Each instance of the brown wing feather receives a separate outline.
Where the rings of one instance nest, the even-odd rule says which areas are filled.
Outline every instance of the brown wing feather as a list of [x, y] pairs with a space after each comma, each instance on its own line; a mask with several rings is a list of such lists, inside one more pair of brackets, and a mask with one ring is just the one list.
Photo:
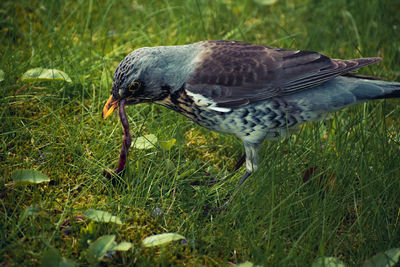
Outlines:
[[288, 50], [239, 42], [227, 41], [206, 41], [202, 43], [205, 48], [198, 57], [198, 62], [192, 75], [186, 84], [186, 90], [196, 94], [200, 94], [211, 99], [221, 107], [237, 107], [261, 100], [288, 94], [314, 87], [333, 78], [347, 73], [361, 67], [382, 60], [378, 58], [366, 58], [347, 60], [332, 59], [317, 52]]

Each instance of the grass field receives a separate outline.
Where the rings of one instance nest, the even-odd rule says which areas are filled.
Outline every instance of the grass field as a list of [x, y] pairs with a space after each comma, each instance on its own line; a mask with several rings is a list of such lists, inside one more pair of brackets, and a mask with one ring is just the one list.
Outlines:
[[[185, 44], [208, 39], [229, 39], [294, 49], [316, 50], [334, 58], [383, 57], [383, 62], [361, 69], [360, 74], [383, 76], [386, 80], [400, 81], [400, 1], [376, 0], [307, 0], [279, 1], [271, 5], [260, 5], [260, 1], [206, 0], [180, 1], [175, 0], [131, 1], [110, 0], [42, 1], [19, 0], [0, 2], [0, 69], [4, 71], [4, 80], [0, 82], [0, 173], [0, 266], [38, 265], [51, 247], [57, 249], [62, 256], [82, 265], [95, 262], [89, 259], [89, 243], [104, 235], [115, 235], [117, 243], [128, 241], [134, 245], [131, 249], [108, 254], [100, 262], [111, 265], [185, 265], [226, 266], [247, 261], [266, 266], [310, 266], [318, 257], [333, 256], [351, 265], [358, 265], [379, 252], [400, 246], [400, 100], [373, 101], [335, 113], [330, 120], [306, 125], [285, 139], [264, 143], [261, 152], [261, 167], [243, 185], [225, 211], [219, 214], [209, 210], [223, 202], [233, 191], [243, 173], [244, 168], [220, 186], [190, 185], [191, 181], [209, 179], [226, 175], [243, 152], [241, 142], [235, 137], [213, 133], [196, 125], [177, 113], [156, 105], [142, 104], [127, 108], [133, 138], [153, 133], [160, 141], [177, 140], [170, 150], [158, 144], [148, 150], [131, 148], [127, 172], [114, 184], [102, 176], [103, 169], [116, 167], [122, 139], [122, 129], [117, 115], [102, 121], [101, 110], [109, 95], [113, 72], [120, 60], [133, 49], [145, 46]], [[20, 79], [27, 70], [37, 67], [52, 68], [64, 71], [72, 80], [72, 84], [61, 81], [27, 83]], [[50, 178], [50, 182], [38, 184], [14, 183], [10, 174], [17, 169], [39, 170]], [[159, 247], [144, 247], [142, 241], [145, 237], [166, 232], [179, 233], [187, 239]], [[96, 222], [81, 215], [89, 209], [103, 210], [120, 217], [123, 224]]]

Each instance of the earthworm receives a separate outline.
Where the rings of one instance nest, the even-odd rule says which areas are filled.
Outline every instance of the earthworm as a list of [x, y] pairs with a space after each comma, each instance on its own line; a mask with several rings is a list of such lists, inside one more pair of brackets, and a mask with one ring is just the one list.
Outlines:
[[[130, 146], [131, 146], [132, 139], [129, 128], [129, 123], [126, 115], [125, 106], [125, 99], [121, 99], [119, 103], [119, 113], [121, 124], [122, 122], [124, 136], [120, 153], [120, 155], [117, 168], [114, 171], [114, 173], [118, 174], [122, 173], [125, 167], [126, 162], [128, 155]], [[104, 170], [103, 175], [108, 178], [111, 178], [111, 174], [108, 170]]]

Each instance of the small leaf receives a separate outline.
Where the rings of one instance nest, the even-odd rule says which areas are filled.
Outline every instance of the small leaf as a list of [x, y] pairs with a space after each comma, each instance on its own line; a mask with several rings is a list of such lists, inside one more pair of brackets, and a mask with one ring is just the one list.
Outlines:
[[113, 250], [118, 251], [126, 251], [133, 247], [133, 244], [130, 242], [123, 241], [113, 248]]
[[245, 262], [234, 265], [234, 267], [262, 267], [259, 265], [254, 265], [254, 263], [247, 261]]
[[341, 261], [338, 258], [334, 257], [324, 257], [322, 258], [318, 258], [312, 265], [312, 267], [345, 267], [346, 265]]
[[100, 237], [95, 241], [89, 245], [89, 247], [87, 251], [87, 255], [89, 262], [95, 263], [101, 260], [106, 253], [111, 250], [115, 247], [115, 235], [106, 235]]
[[43, 253], [43, 254], [40, 267], [58, 267], [56, 266], [65, 267], [71, 267], [76, 266], [76, 263], [71, 260], [64, 258], [61, 254], [57, 249], [51, 248]]
[[150, 247], [162, 245], [178, 240], [185, 239], [185, 237], [179, 234], [175, 233], [164, 233], [162, 234], [154, 235], [147, 237], [143, 240], [143, 245], [146, 247]]
[[253, 1], [261, 5], [272, 5], [276, 3], [278, 1], [276, 0], [255, 0]]
[[159, 144], [162, 149], [165, 150], [169, 151], [172, 147], [175, 144], [176, 140], [175, 138], [170, 139], [172, 140], [166, 141], [159, 141]]
[[371, 267], [375, 266], [384, 267], [389, 267], [394, 266], [398, 261], [399, 263], [400, 255], [400, 248], [394, 248], [388, 250], [384, 252], [381, 252], [369, 259], [364, 262], [363, 267]]
[[37, 184], [44, 182], [49, 182], [50, 180], [47, 176], [42, 173], [38, 171], [26, 169], [19, 169], [21, 170], [16, 170], [12, 172], [11, 176], [14, 182], [28, 183], [32, 183]]
[[56, 69], [50, 69], [42, 68], [38, 67], [40, 68], [34, 68], [29, 70], [25, 72], [21, 78], [22, 81], [30, 83], [46, 81], [51, 81], [58, 80], [65, 81], [71, 83], [72, 81], [68, 75], [64, 72]]
[[118, 224], [122, 224], [122, 222], [120, 218], [109, 213], [108, 212], [94, 209], [89, 209], [84, 212], [84, 216], [91, 220], [98, 222], [106, 222], [106, 223], [110, 222]]
[[4, 72], [4, 71], [0, 69], [0, 82], [3, 81], [4, 81], [4, 75], [5, 77]]
[[135, 143], [133, 144], [135, 149], [150, 149], [154, 147], [154, 145], [157, 141], [157, 137], [153, 134], [149, 134], [137, 138]]

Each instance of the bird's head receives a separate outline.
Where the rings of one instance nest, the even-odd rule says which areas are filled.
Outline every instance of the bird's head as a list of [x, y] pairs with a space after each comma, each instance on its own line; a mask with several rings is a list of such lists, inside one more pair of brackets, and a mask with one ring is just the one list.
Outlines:
[[160, 100], [164, 98], [170, 93], [180, 89], [186, 81], [194, 69], [196, 57], [202, 48], [199, 44], [191, 44], [193, 45], [152, 47], [146, 47], [135, 50], [123, 59], [115, 70], [111, 92], [111, 95], [108, 100], [103, 109], [103, 118], [108, 117], [118, 105], [119, 101], [124, 99], [127, 105]]
[[154, 101], [166, 96], [167, 86], [163, 86], [165, 80], [163, 75], [166, 63], [157, 48], [141, 48], [134, 51], [124, 58], [117, 67], [115, 71], [112, 85], [111, 94], [103, 109], [102, 115], [105, 120], [118, 106], [120, 100], [125, 99], [125, 103], [128, 105]]

